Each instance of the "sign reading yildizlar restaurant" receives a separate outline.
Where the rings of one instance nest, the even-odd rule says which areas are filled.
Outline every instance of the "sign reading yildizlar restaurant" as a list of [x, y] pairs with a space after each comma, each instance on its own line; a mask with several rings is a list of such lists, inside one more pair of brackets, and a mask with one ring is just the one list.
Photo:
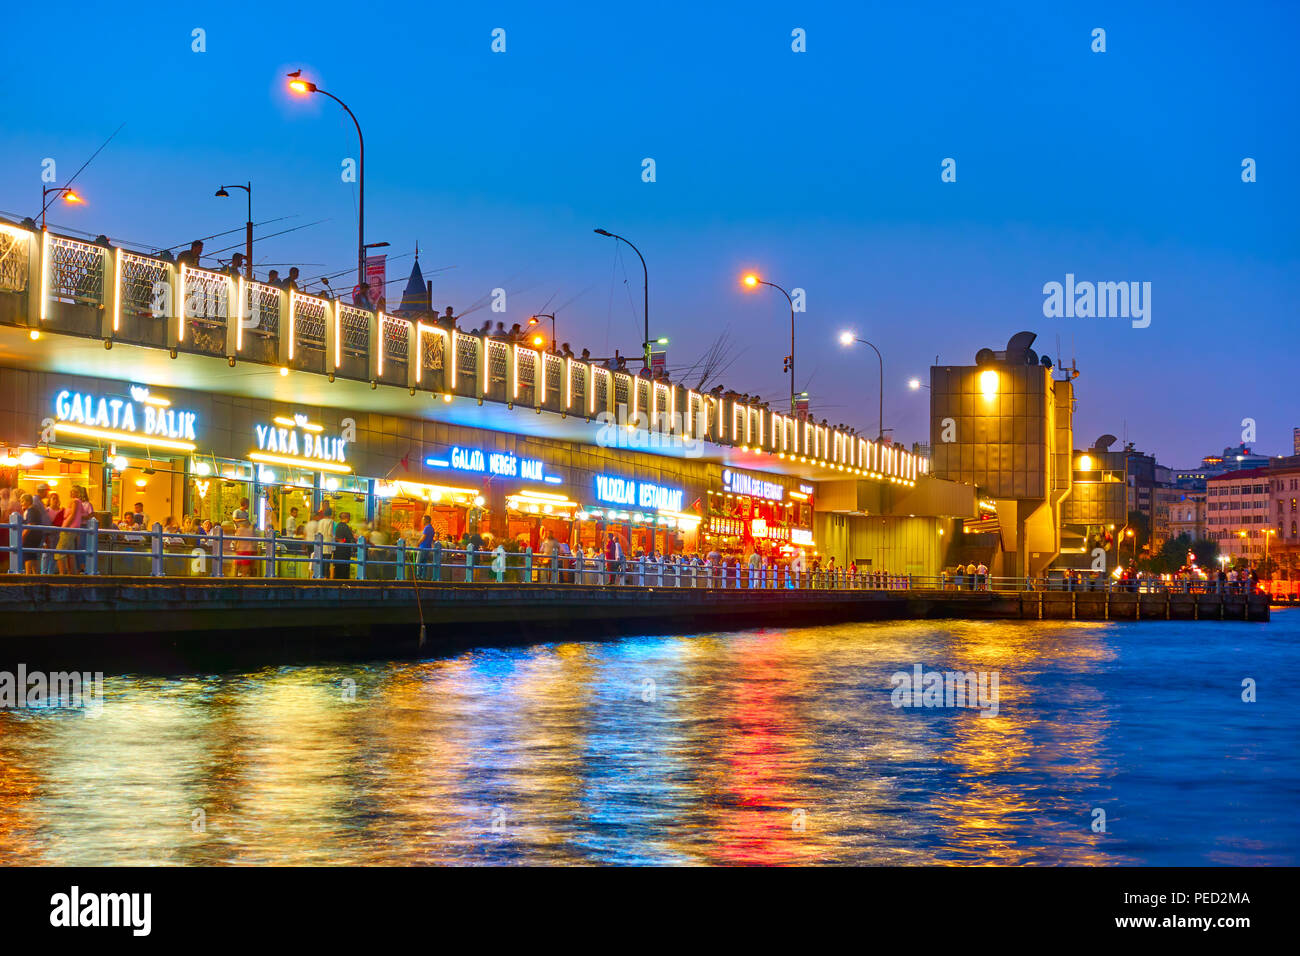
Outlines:
[[80, 430], [78, 434], [93, 436], [99, 431], [111, 433], [103, 437], [120, 438], [127, 434], [150, 438], [196, 441], [196, 413], [171, 407], [171, 400], [151, 395], [147, 387], [130, 386], [129, 396], [106, 395], [62, 389], [54, 397], [55, 420], [50, 423], [55, 430], [61, 425], [71, 425]]
[[292, 418], [279, 416], [270, 424], [256, 424], [255, 429], [259, 452], [323, 462], [342, 464], [346, 463], [347, 446], [350, 440], [355, 437], [355, 424], [351, 418], [341, 420], [341, 432], [336, 435], [326, 434], [324, 426], [310, 422], [307, 415], [295, 414]]

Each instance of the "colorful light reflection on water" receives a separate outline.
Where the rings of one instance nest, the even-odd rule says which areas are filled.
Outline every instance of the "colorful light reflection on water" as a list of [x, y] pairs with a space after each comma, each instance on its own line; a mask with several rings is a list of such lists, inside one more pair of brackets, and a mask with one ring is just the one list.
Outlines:
[[[1295, 864], [1300, 862], [1297, 733], [1300, 612], [1281, 612], [1270, 625], [1154, 622], [1135, 625], [1028, 622], [908, 622], [559, 644], [477, 652], [417, 663], [310, 666], [192, 679], [107, 675], [104, 711], [94, 720], [76, 711], [0, 712], [0, 861], [9, 864], [815, 864]], [[970, 710], [894, 708], [889, 676], [919, 663], [927, 669], [999, 672], [999, 713], [991, 719]], [[1241, 681], [1257, 680], [1259, 701], [1242, 703]], [[1106, 811], [1106, 832], [1093, 832], [1094, 807]]]

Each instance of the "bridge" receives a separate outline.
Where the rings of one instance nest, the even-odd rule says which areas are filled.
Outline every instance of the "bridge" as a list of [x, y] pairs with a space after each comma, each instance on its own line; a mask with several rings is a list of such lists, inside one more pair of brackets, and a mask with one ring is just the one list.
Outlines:
[[[707, 446], [710, 456], [731, 464], [818, 479], [853, 477], [911, 487], [928, 472], [928, 460], [903, 449], [725, 396], [710, 394], [453, 327], [360, 308], [344, 303], [99, 242], [88, 242], [35, 227], [27, 224], [0, 223], [0, 353], [29, 367], [102, 376], [111, 373], [147, 384], [280, 398], [338, 407], [364, 407], [417, 417], [445, 417], [498, 430], [593, 441], [591, 422], [612, 420], [638, 437], [634, 447], [678, 457]], [[253, 368], [292, 379], [292, 390], [231, 371]], [[443, 404], [474, 402], [480, 413], [430, 406], [429, 396]], [[402, 392], [425, 403], [404, 405], [394, 398]], [[171, 370], [158, 360], [177, 362]]]

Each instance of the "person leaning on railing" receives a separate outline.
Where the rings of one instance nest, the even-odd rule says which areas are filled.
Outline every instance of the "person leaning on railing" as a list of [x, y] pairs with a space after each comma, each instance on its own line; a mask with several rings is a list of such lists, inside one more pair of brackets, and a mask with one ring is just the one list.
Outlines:
[[59, 533], [57, 548], [61, 552], [57, 557], [59, 572], [63, 574], [81, 573], [81, 559], [79, 555], [70, 553], [84, 547], [83, 534], [78, 533], [92, 513], [85, 486], [75, 485], [71, 490], [72, 500], [65, 510], [61, 524], [65, 530]]
[[[43, 532], [36, 530], [32, 526], [21, 531], [21, 542], [24, 560], [24, 573], [33, 575], [39, 572], [40, 557], [35, 549], [40, 548], [43, 542]], [[33, 526], [41, 524], [44, 516], [41, 508], [35, 503], [36, 499], [31, 494], [23, 494], [20, 499], [24, 525]]]

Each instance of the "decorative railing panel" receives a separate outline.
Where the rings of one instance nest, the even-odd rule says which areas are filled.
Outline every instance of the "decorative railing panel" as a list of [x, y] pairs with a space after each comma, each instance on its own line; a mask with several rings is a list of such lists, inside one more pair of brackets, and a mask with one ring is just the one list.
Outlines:
[[349, 305], [340, 304], [340, 328], [342, 352], [345, 356], [366, 357], [369, 351], [370, 324], [374, 314]]
[[104, 260], [107, 250], [101, 246], [59, 236], [48, 235], [48, 297], [55, 301], [81, 305], [98, 305], [104, 303]]
[[118, 280], [120, 292], [120, 310], [122, 316], [136, 316], [152, 318], [168, 318], [170, 297], [170, 278], [167, 264], [154, 258], [120, 250], [118, 254]]
[[226, 348], [226, 330], [229, 313], [230, 278], [224, 274], [186, 267], [182, 269], [182, 303], [185, 326], [183, 345], [188, 349], [215, 355], [225, 354]]
[[23, 292], [27, 287], [29, 272], [29, 249], [32, 235], [22, 230], [14, 229], [0, 225], [0, 291], [11, 292]]
[[474, 336], [455, 333], [456, 344], [457, 380], [456, 385], [458, 390], [463, 389], [469, 394], [476, 394], [476, 384], [479, 371], [480, 357], [480, 344], [482, 340]]

